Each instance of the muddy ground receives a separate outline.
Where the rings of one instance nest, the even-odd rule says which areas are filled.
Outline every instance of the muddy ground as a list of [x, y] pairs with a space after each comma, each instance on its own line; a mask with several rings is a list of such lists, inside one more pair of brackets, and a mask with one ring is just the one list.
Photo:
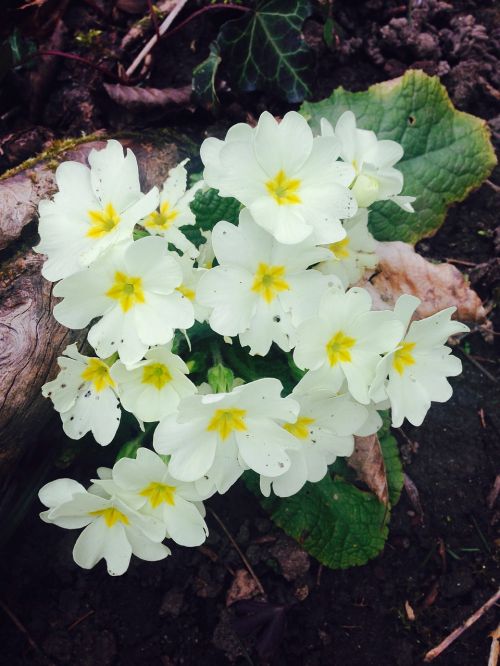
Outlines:
[[[409, 666], [422, 663], [423, 655], [478, 608], [499, 587], [498, 546], [499, 506], [487, 504], [498, 471], [500, 430], [498, 349], [477, 330], [465, 339], [456, 353], [463, 358], [464, 373], [453, 381], [454, 398], [446, 405], [434, 405], [423, 427], [396, 431], [407, 473], [418, 490], [423, 515], [404, 492], [392, 515], [389, 539], [383, 554], [366, 566], [339, 572], [322, 568], [270, 522], [251, 494], [242, 485], [209, 502], [254, 568], [272, 604], [263, 610], [268, 622], [257, 628], [257, 641], [244, 635], [251, 622], [226, 605], [227, 594], [244, 564], [214, 517], [209, 514], [210, 537], [202, 549], [173, 548], [174, 556], [158, 564], [135, 561], [123, 578], [109, 578], [102, 564], [89, 573], [76, 568], [70, 554], [75, 535], [39, 522], [37, 501], [29, 503], [25, 517], [2, 550], [0, 561], [0, 663], [12, 665], [70, 664], [74, 666], [240, 664], [359, 666]], [[315, 100], [324, 97], [338, 84], [355, 91], [416, 66], [441, 76], [458, 108], [485, 117], [498, 140], [499, 122], [499, 10], [493, 2], [393, 2], [344, 0], [333, 5], [338, 24], [336, 46], [331, 50], [322, 44], [319, 17], [309, 20], [304, 31], [318, 55]], [[216, 120], [197, 106], [132, 112], [111, 101], [103, 88], [102, 73], [60, 57], [47, 72], [39, 65], [7, 75], [0, 100], [0, 169], [9, 168], [42, 149], [52, 139], [107, 129], [175, 126], [197, 139], [236, 121], [253, 117], [266, 108], [280, 114], [289, 107], [268, 95], [222, 92], [222, 115]], [[452, 209], [445, 224], [435, 237], [421, 242], [418, 250], [427, 257], [458, 262], [488, 306], [499, 300], [500, 237], [498, 223], [500, 177], [497, 171], [483, 188]], [[110, 3], [49, 2], [49, 15], [25, 20], [44, 22], [38, 38], [61, 50], [75, 52], [75, 34], [93, 29], [101, 29], [100, 46], [78, 47], [80, 55], [91, 57], [100, 47], [104, 65], [116, 68], [117, 59], [127, 64], [138, 48], [120, 50], [119, 44], [137, 16], [118, 9], [107, 15]], [[159, 46], [147, 84], [156, 87], [179, 87], [189, 83], [192, 67], [206, 56], [206, 48], [230, 10], [208, 14]], [[491, 640], [488, 636], [499, 621], [492, 609], [434, 662], [440, 666], [486, 666]], [[26, 464], [38, 467], [51, 456], [51, 441], [59, 436], [59, 423], [53, 420], [39, 454]], [[88, 478], [89, 460], [78, 458], [63, 474]], [[492, 310], [493, 330], [500, 331], [499, 313]], [[47, 465], [46, 480], [61, 474]], [[103, 463], [107, 454], [89, 442]], [[270, 658], [259, 657], [258, 651], [275, 652]]]

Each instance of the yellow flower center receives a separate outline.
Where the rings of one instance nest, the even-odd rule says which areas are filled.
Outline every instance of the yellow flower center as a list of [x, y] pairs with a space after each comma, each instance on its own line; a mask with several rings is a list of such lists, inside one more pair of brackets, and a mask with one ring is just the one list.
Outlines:
[[87, 362], [87, 366], [80, 376], [85, 381], [91, 382], [95, 391], [99, 392], [109, 387], [115, 387], [115, 383], [110, 374], [109, 368], [104, 361], [96, 358], [90, 358]]
[[301, 185], [300, 179], [289, 179], [282, 168], [274, 177], [265, 183], [266, 189], [279, 205], [292, 205], [301, 203], [301, 199], [298, 194], [298, 191]]
[[326, 349], [329, 362], [332, 367], [339, 362], [351, 362], [351, 355], [349, 350], [353, 347], [356, 342], [355, 339], [346, 335], [341, 331], [339, 331], [330, 339], [326, 346]]
[[340, 260], [348, 258], [350, 254], [348, 248], [350, 239], [346, 236], [343, 240], [333, 243], [328, 246], [329, 250], [334, 254], [336, 258]]
[[88, 215], [90, 222], [90, 227], [86, 235], [92, 238], [101, 238], [115, 229], [120, 222], [120, 217], [111, 203], [108, 203], [103, 210], [92, 210], [88, 211]]
[[246, 414], [246, 410], [235, 408], [230, 408], [226, 409], [217, 409], [206, 428], [208, 432], [217, 432], [223, 441], [234, 431], [246, 431], [247, 427], [244, 418]]
[[194, 301], [195, 297], [195, 291], [189, 288], [182, 284], [175, 289], [187, 298], [192, 301]]
[[142, 288], [142, 279], [138, 277], [129, 276], [122, 272], [116, 271], [114, 278], [114, 282], [111, 288], [106, 292], [106, 296], [118, 300], [124, 312], [126, 312], [136, 304], [145, 302], [144, 292]]
[[282, 427], [295, 437], [305, 440], [309, 437], [310, 433], [308, 426], [309, 426], [315, 422], [315, 419], [307, 417], [299, 417], [295, 423], [285, 423]]
[[156, 508], [164, 503], [174, 506], [175, 504], [175, 495], [176, 487], [163, 484], [156, 482], [152, 482], [142, 490], [139, 494], [147, 499], [153, 508]]
[[129, 525], [129, 520], [127, 516], [113, 506], [108, 508], [89, 512], [89, 515], [99, 517], [103, 517], [108, 528], [113, 527], [116, 523], [120, 522], [125, 525]]
[[404, 342], [401, 346], [395, 353], [393, 359], [393, 366], [398, 373], [402, 375], [406, 367], [415, 364], [415, 360], [413, 355], [411, 353], [416, 344], [415, 342]]
[[148, 216], [144, 223], [144, 227], [164, 231], [169, 229], [174, 221], [179, 215], [179, 211], [176, 209], [170, 209], [170, 205], [168, 201], [165, 201], [160, 204], [160, 211], [155, 211]]
[[167, 366], [158, 362], [147, 364], [143, 369], [143, 374], [141, 382], [144, 384], [150, 384], [154, 386], [160, 391], [166, 384], [172, 380], [172, 376]]
[[254, 277], [254, 281], [252, 285], [251, 290], [259, 294], [267, 303], [271, 303], [279, 292], [289, 290], [289, 286], [284, 278], [285, 270], [285, 266], [270, 266], [260, 262]]
[[151, 384], [160, 391], [166, 384], [172, 380], [172, 377], [167, 366], [158, 362], [147, 364], [143, 369], [143, 373], [141, 383], [146, 384]]

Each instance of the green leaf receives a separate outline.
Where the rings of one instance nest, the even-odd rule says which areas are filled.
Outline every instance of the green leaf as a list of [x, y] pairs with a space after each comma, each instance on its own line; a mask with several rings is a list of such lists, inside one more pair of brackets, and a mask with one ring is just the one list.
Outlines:
[[388, 432], [385, 435], [379, 434], [379, 440], [381, 447], [385, 465], [389, 495], [389, 500], [392, 508], [399, 501], [404, 482], [404, 475], [397, 442], [395, 438]]
[[256, 9], [248, 12], [242, 18], [224, 23], [217, 40], [226, 66], [233, 81], [241, 91], [253, 91], [259, 89], [267, 89], [274, 93], [279, 93], [289, 102], [299, 102], [311, 94], [309, 83], [312, 73], [312, 53], [305, 43], [301, 32], [304, 21], [311, 13], [310, 0], [265, 0], [258, 3]]
[[340, 478], [333, 480], [328, 476], [318, 483], [307, 483], [300, 492], [290, 498], [262, 497], [259, 490], [258, 477], [247, 473], [245, 479], [248, 486], [259, 498], [262, 505], [270, 514], [273, 521], [287, 533], [298, 541], [304, 549], [328, 567], [341, 569], [363, 564], [378, 555], [383, 548], [388, 533], [387, 522], [389, 513], [381, 503], [370, 493], [364, 492]]
[[488, 177], [496, 163], [489, 132], [485, 121], [455, 109], [445, 89], [436, 77], [430, 77], [417, 69], [397, 79], [374, 85], [364, 92], [352, 93], [340, 88], [334, 91], [329, 98], [317, 103], [304, 103], [301, 110], [315, 131], [319, 129], [320, 118], [324, 117], [334, 124], [342, 113], [349, 109], [355, 113], [359, 127], [375, 131], [379, 139], [391, 139], [401, 143], [405, 151], [403, 159], [396, 167], [403, 172], [405, 181], [403, 194], [416, 196], [415, 214], [407, 213], [391, 202], [379, 202], [373, 206], [370, 216], [370, 229], [377, 239], [383, 241], [400, 240], [413, 243], [434, 233], [444, 221], [447, 209], [452, 204], [462, 200]]
[[237, 200], [231, 197], [220, 197], [216, 189], [209, 189], [206, 191], [198, 191], [190, 205], [192, 211], [196, 218], [196, 227], [205, 231], [211, 230], [218, 221], [224, 220], [237, 225], [241, 205]]
[[210, 46], [210, 53], [206, 60], [205, 60], [193, 69], [193, 76], [192, 83], [194, 95], [206, 109], [216, 109], [219, 105], [219, 100], [215, 88], [215, 79], [218, 67], [221, 61], [219, 49], [217, 42], [213, 42]]

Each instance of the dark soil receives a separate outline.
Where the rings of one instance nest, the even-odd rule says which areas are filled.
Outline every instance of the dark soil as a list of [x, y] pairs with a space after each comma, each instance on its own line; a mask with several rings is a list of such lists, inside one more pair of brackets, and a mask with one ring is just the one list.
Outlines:
[[[273, 626], [256, 641], [234, 633], [236, 606], [226, 608], [226, 596], [243, 562], [212, 515], [207, 516], [211, 536], [201, 549], [173, 548], [173, 556], [160, 563], [135, 562], [122, 578], [109, 578], [102, 563], [91, 572], [79, 570], [70, 557], [75, 535], [42, 523], [37, 516], [39, 505], [32, 501], [26, 516], [2, 552], [0, 562], [0, 663], [9, 665], [134, 666], [267, 663], [254, 648], [275, 647], [272, 664], [347, 666], [409, 666], [422, 663], [423, 655], [485, 602], [498, 588], [499, 507], [486, 502], [498, 472], [500, 430], [498, 358], [493, 343], [476, 330], [456, 351], [463, 359], [464, 373], [453, 381], [455, 397], [447, 404], [433, 406], [423, 427], [396, 432], [408, 476], [418, 490], [423, 515], [406, 493], [393, 511], [390, 534], [384, 553], [366, 566], [344, 571], [324, 570], [270, 522], [253, 496], [241, 485], [209, 502], [250, 561], [267, 592]], [[319, 16], [309, 20], [304, 33], [319, 53], [315, 98], [325, 97], [338, 84], [354, 91], [399, 74], [412, 65], [440, 75], [457, 107], [488, 119], [493, 130], [499, 131], [498, 7], [492, 2], [460, 0], [450, 5], [438, 0], [408, 3], [351, 0], [334, 3], [338, 46], [331, 51], [322, 44]], [[203, 109], [169, 108], [131, 112], [110, 101], [102, 86], [102, 73], [61, 58], [49, 68], [20, 69], [6, 77], [0, 105], [0, 168], [12, 167], [56, 138], [95, 130], [173, 125], [195, 136], [256, 115], [266, 107], [278, 114], [288, 107], [264, 93], [243, 96], [224, 91], [222, 113], [217, 123]], [[486, 184], [463, 203], [453, 208], [438, 235], [419, 244], [420, 253], [438, 260], [453, 260], [466, 272], [486, 303], [495, 306], [499, 293], [500, 237], [497, 230], [500, 194]], [[128, 65], [145, 38], [129, 52], [118, 47], [135, 17], [116, 8], [109, 18], [92, 9], [94, 2], [49, 2], [46, 13], [25, 12], [25, 31], [43, 25], [38, 34], [50, 47], [101, 58], [115, 72], [117, 59]], [[162, 88], [188, 84], [193, 66], [203, 59], [218, 26], [231, 12], [211, 12], [159, 46], [147, 85]], [[439, 657], [435, 664], [451, 666], [486, 665], [491, 641], [488, 636], [498, 622], [493, 608]], [[104, 31], [95, 46], [77, 48], [74, 34], [94, 28]], [[89, 475], [89, 461], [78, 458], [63, 474], [82, 478]], [[45, 438], [46, 448], [59, 426], [56, 420]], [[493, 310], [493, 328], [500, 332], [500, 320]], [[142, 3], [122, 0], [117, 6], [136, 6]], [[96, 444], [91, 454], [107, 456]], [[46, 480], [62, 475], [52, 468]], [[287, 621], [283, 635], [280, 631], [283, 613]]]

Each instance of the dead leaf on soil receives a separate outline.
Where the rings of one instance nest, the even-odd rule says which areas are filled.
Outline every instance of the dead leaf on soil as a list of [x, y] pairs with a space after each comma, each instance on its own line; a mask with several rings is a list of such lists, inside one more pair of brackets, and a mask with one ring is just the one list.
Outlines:
[[171, 107], [184, 107], [189, 105], [191, 101], [192, 87], [188, 85], [178, 88], [167, 88], [163, 89], [149, 88], [142, 88], [117, 84], [111, 84], [103, 83], [104, 87], [110, 98], [116, 103], [131, 111], [140, 111], [164, 109]]
[[433, 264], [415, 252], [414, 247], [401, 241], [376, 243], [376, 252], [379, 257], [379, 273], [369, 280], [358, 285], [364, 287], [371, 293], [375, 310], [392, 309], [398, 297], [403, 294], [413, 294], [423, 301], [416, 312], [417, 318], [424, 318], [450, 306], [457, 306], [456, 318], [462, 321], [483, 322], [486, 318], [486, 312], [478, 295], [472, 290], [464, 277], [457, 268], [448, 263]]
[[259, 594], [260, 592], [253, 577], [249, 573], [246, 569], [241, 568], [236, 571], [235, 576], [226, 597], [226, 607], [230, 606], [234, 603], [238, 601], [250, 599]]
[[389, 502], [389, 496], [385, 465], [379, 440], [376, 434], [365, 437], [355, 436], [354, 453], [348, 458], [348, 463], [357, 473], [358, 479], [365, 483], [376, 496], [380, 502], [387, 506]]

